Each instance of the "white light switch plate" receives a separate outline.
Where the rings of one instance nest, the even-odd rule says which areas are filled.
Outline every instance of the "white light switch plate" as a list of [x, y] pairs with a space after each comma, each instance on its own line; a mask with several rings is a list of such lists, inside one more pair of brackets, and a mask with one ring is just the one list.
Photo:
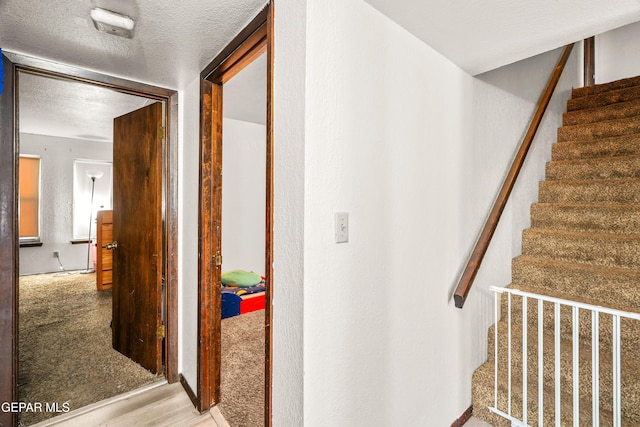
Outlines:
[[336, 243], [344, 243], [348, 242], [349, 234], [349, 228], [348, 213], [343, 212], [335, 213], [335, 239]]

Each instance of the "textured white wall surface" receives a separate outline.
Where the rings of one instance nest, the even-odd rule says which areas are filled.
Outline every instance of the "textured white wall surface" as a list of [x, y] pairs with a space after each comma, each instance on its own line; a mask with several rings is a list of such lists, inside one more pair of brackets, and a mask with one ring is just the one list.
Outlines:
[[198, 226], [199, 178], [200, 90], [200, 76], [194, 75], [195, 79], [180, 93], [179, 104], [180, 108], [179, 123], [180, 138], [179, 145], [179, 189], [178, 193], [179, 217], [179, 237], [178, 258], [179, 280], [179, 364], [178, 369], [194, 392], [197, 390], [198, 294]]
[[[483, 289], [490, 285], [508, 285], [511, 258], [519, 252], [519, 245], [512, 243], [526, 225], [527, 217], [509, 209], [503, 228], [464, 310], [455, 309], [451, 300], [452, 290], [491, 203], [560, 52], [556, 52], [474, 79], [362, 1], [309, 1], [307, 27], [304, 250], [304, 421], [309, 426], [393, 425], [414, 426], [451, 424], [470, 404], [472, 371], [486, 358], [486, 333], [491, 322], [491, 298]], [[529, 204], [535, 198], [545, 159], [529, 159], [523, 183], [515, 192]], [[350, 212], [350, 242], [345, 244], [333, 243], [333, 213], [338, 211]], [[543, 136], [555, 136], [557, 114], [572, 82], [566, 80], [554, 107], [556, 118], [543, 126]], [[534, 157], [549, 154], [534, 151]]]
[[304, 403], [303, 328], [304, 284], [304, 240], [305, 148], [306, 44], [307, 0], [277, 0], [275, 8], [274, 119], [274, 247], [273, 322], [273, 373], [272, 380], [273, 426], [303, 426]]
[[[462, 222], [466, 213], [459, 209], [472, 188], [464, 188], [464, 152], [472, 116], [471, 77], [377, 11], [360, 1], [310, 1], [308, 13], [305, 167], [305, 219], [304, 316], [305, 426], [399, 425], [448, 425], [469, 405], [471, 364], [477, 357], [469, 347], [476, 320], [476, 310], [455, 310], [451, 301], [451, 287], [465, 251], [460, 236], [469, 233]], [[344, 245], [333, 243], [333, 215], [337, 210], [350, 213], [350, 241]]]
[[639, 22], [596, 36], [595, 53], [595, 73], [596, 83], [604, 83], [628, 77], [631, 77], [640, 75], [640, 42], [640, 22]]
[[266, 204], [265, 192], [266, 184], [266, 127], [259, 124], [230, 119], [223, 119], [223, 177], [222, 200], [222, 238], [223, 272], [240, 269], [265, 275], [265, 226]]
[[108, 143], [30, 134], [20, 134], [20, 154], [41, 155], [41, 238], [43, 245], [39, 247], [24, 247], [20, 249], [20, 267], [19, 271], [21, 275], [61, 271], [58, 262], [53, 256], [53, 251], [59, 251], [61, 261], [66, 270], [86, 269], [87, 259], [87, 244], [70, 244], [73, 237], [73, 162], [76, 158], [112, 161], [113, 144]]

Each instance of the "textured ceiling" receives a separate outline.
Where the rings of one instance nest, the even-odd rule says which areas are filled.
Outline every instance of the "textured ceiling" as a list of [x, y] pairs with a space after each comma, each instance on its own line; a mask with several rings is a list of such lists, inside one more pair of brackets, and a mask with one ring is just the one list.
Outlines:
[[538, 0], [534, 1], [494, 0], [472, 1], [468, 0], [364, 0], [395, 21], [470, 74], [476, 75], [556, 48], [640, 20], [640, 0]]
[[60, 137], [112, 142], [113, 128], [113, 118], [117, 117], [142, 107], [151, 101], [146, 98], [139, 97], [92, 85], [21, 73], [19, 80], [19, 128], [21, 133], [41, 134]]
[[[218, 0], [212, 1], [186, 0], [0, 0], [0, 47], [7, 50], [39, 57], [173, 89], [180, 89], [192, 81], [200, 72], [266, 4], [266, 0]], [[133, 39], [127, 39], [99, 32], [94, 27], [89, 17], [90, 10], [96, 6], [115, 11], [132, 17], [136, 22]]]

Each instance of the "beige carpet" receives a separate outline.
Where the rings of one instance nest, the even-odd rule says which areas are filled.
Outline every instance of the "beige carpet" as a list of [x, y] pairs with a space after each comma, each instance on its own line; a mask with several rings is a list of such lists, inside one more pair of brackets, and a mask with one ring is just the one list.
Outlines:
[[252, 312], [222, 320], [222, 333], [221, 402], [219, 406], [221, 412], [231, 427], [258, 427], [264, 425], [264, 396], [265, 330], [264, 326], [265, 318], [265, 310]]
[[[157, 377], [111, 348], [111, 291], [97, 292], [95, 286], [95, 274], [56, 273], [21, 277], [19, 292], [19, 329], [20, 347], [19, 370], [19, 399], [26, 402], [57, 403], [61, 408], [66, 402], [70, 411], [153, 382]], [[23, 412], [20, 417], [20, 425], [30, 425], [60, 414], [58, 412]]]

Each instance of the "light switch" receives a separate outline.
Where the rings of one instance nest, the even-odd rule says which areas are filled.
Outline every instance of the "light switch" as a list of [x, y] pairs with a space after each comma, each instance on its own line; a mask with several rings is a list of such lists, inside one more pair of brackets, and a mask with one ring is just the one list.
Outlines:
[[348, 213], [343, 212], [335, 213], [335, 239], [336, 243], [344, 243], [348, 242], [349, 232], [349, 228]]

